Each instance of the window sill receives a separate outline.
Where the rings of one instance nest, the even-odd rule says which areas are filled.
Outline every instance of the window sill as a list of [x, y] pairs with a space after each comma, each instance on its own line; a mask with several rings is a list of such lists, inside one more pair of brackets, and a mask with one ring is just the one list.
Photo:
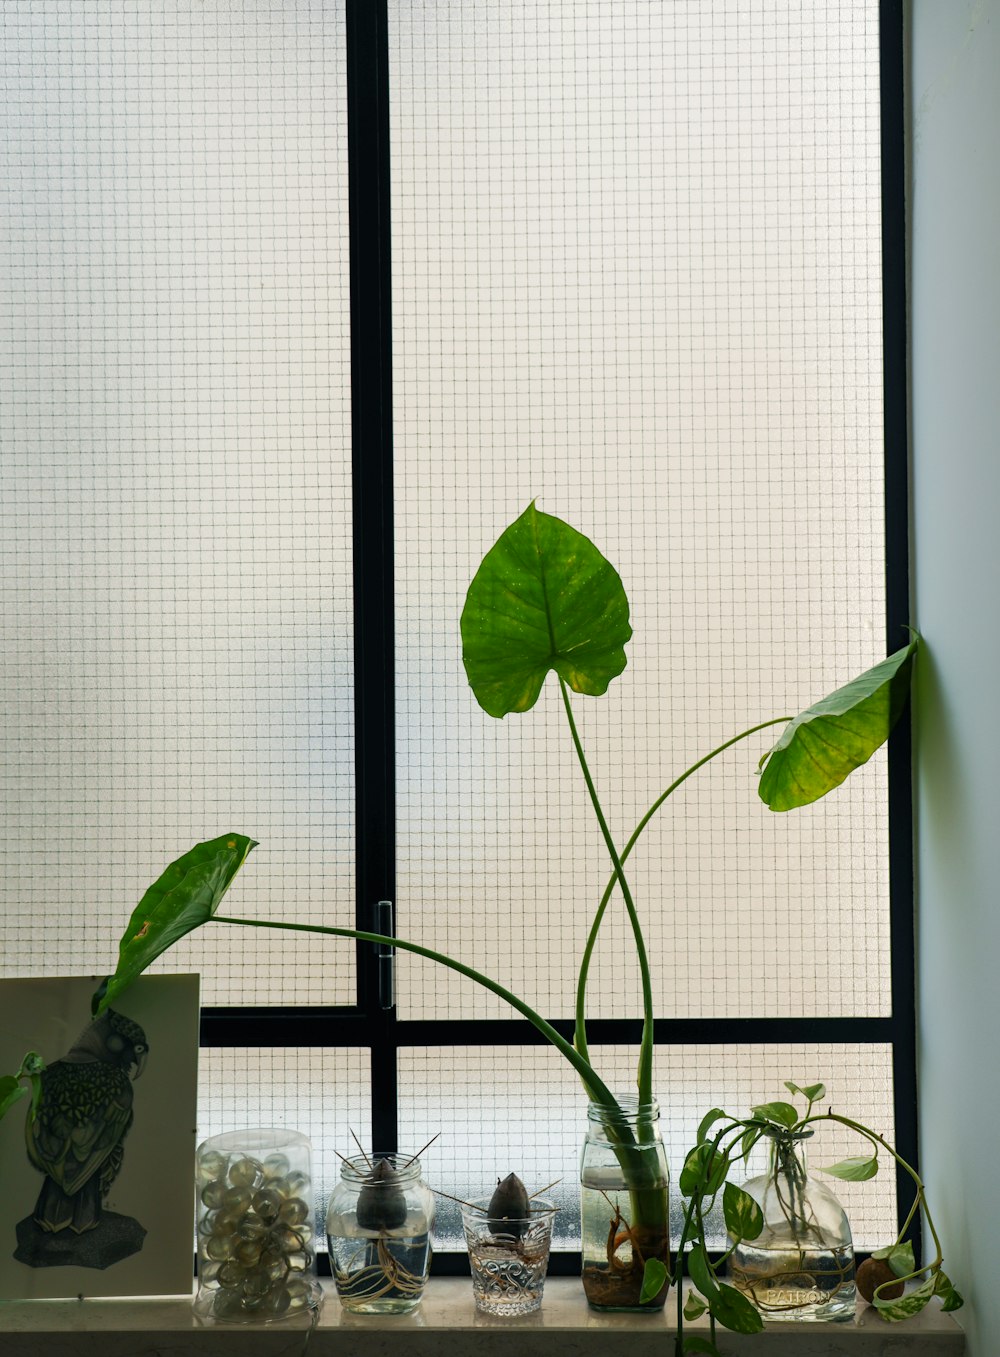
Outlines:
[[[615, 1350], [636, 1357], [667, 1357], [672, 1306], [666, 1316], [602, 1315], [588, 1309], [576, 1279], [549, 1278], [540, 1313], [515, 1320], [495, 1320], [474, 1312], [469, 1279], [434, 1278], [418, 1311], [406, 1316], [365, 1317], [346, 1315], [326, 1282], [326, 1303], [308, 1347], [308, 1357], [329, 1357], [349, 1351], [353, 1357], [438, 1357], [447, 1345], [460, 1357], [474, 1348], [477, 1357], [591, 1357], [609, 1357], [609, 1335], [616, 1335]], [[0, 1305], [3, 1357], [197, 1357], [237, 1354], [243, 1357], [303, 1357], [305, 1332], [284, 1325], [258, 1329], [198, 1325], [185, 1298], [160, 1299], [9, 1302]], [[935, 1304], [901, 1326], [889, 1326], [866, 1306], [853, 1324], [770, 1326], [765, 1335], [724, 1334], [723, 1351], [736, 1357], [906, 1357], [958, 1357], [965, 1352], [965, 1335], [954, 1319]], [[690, 1326], [692, 1333], [708, 1328], [701, 1320]]]

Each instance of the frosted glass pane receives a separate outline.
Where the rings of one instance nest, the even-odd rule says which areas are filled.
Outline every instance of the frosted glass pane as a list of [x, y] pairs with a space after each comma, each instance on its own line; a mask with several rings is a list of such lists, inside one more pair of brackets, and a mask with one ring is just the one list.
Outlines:
[[[343, 7], [305, 0], [123, 5], [120, 0], [6, 0], [1, 75], [6, 103], [0, 167], [6, 202], [0, 253], [0, 540], [2, 544], [2, 845], [0, 944], [4, 974], [108, 972], [129, 911], [167, 863], [195, 842], [235, 829], [261, 840], [225, 904], [230, 913], [331, 921], [353, 918], [353, 758], [347, 186]], [[204, 1003], [354, 1002], [353, 949], [340, 948], [336, 962], [301, 940], [215, 927], [169, 954], [166, 969], [200, 969]]]
[[240, 1129], [280, 1127], [307, 1135], [312, 1144], [315, 1211], [318, 1223], [317, 1246], [322, 1251], [326, 1248], [323, 1226], [328, 1199], [340, 1176], [339, 1156], [353, 1153], [352, 1129], [367, 1146], [370, 1142], [370, 1063], [367, 1051], [349, 1049], [285, 1048], [202, 1049], [199, 1064], [198, 1140]]
[[[427, 1156], [426, 1177], [430, 1185], [465, 1201], [490, 1194], [498, 1178], [514, 1170], [533, 1193], [558, 1179], [560, 1183], [545, 1194], [559, 1205], [553, 1247], [579, 1249], [578, 1161], [586, 1124], [586, 1099], [573, 1069], [551, 1048], [463, 1048], [400, 1051], [400, 1139], [403, 1146], [420, 1146], [438, 1130], [444, 1133]], [[656, 1049], [656, 1085], [672, 1182], [671, 1226], [675, 1242], [679, 1238], [683, 1207], [675, 1184], [686, 1153], [694, 1143], [700, 1118], [714, 1105], [740, 1116], [762, 1101], [786, 1097], [785, 1078], [801, 1084], [824, 1081], [833, 1111], [863, 1122], [893, 1141], [891, 1050], [886, 1046], [792, 1044], [786, 1045], [673, 1046]], [[895, 1175], [887, 1170], [865, 1184], [825, 1180], [846, 1207], [858, 1249], [869, 1249], [891, 1242], [896, 1234]], [[816, 1165], [866, 1153], [866, 1141], [833, 1125], [820, 1128], [808, 1145], [809, 1164]], [[626, 1047], [596, 1047], [591, 1054], [607, 1083], [624, 1092], [634, 1086], [635, 1049]], [[459, 1207], [442, 1196], [437, 1199], [435, 1247], [452, 1250], [465, 1248]], [[748, 1176], [764, 1171], [767, 1151], [754, 1151]], [[715, 1246], [722, 1245], [724, 1228], [720, 1220], [715, 1231]], [[733, 1182], [743, 1177], [734, 1169]]]
[[[609, 869], [552, 684], [532, 713], [495, 722], [480, 712], [465, 683], [457, 628], [466, 588], [485, 550], [532, 498], [592, 536], [622, 573], [636, 629], [627, 670], [604, 699], [575, 702], [598, 787], [620, 844], [667, 783], [697, 758], [752, 723], [797, 712], [885, 654], [877, 4], [638, 3], [392, 0], [390, 18], [396, 507], [399, 933], [483, 967], [548, 1014], [571, 1014], [575, 963]], [[826, 803], [775, 817], [756, 798], [756, 761], [769, 745], [766, 734], [735, 749], [691, 781], [648, 830], [628, 869], [654, 961], [658, 1015], [882, 1015], [889, 1007], [885, 768], [878, 758]], [[509, 1016], [502, 1003], [411, 958], [400, 957], [399, 1010], [407, 1018]], [[621, 905], [615, 906], [592, 971], [593, 1015], [638, 1014], [638, 986]]]

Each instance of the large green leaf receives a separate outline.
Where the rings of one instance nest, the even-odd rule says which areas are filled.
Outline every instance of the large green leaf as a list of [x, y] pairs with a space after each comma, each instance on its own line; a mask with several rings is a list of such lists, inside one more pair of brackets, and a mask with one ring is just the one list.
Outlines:
[[736, 1332], [749, 1334], [763, 1331], [764, 1326], [762, 1317], [753, 1304], [741, 1293], [729, 1285], [721, 1284], [718, 1293], [710, 1298], [710, 1310], [715, 1319], [725, 1327]]
[[493, 717], [529, 710], [535, 704], [547, 673], [554, 669], [575, 692], [601, 695], [626, 666], [624, 646], [632, 635], [627, 597], [617, 572], [590, 540], [559, 519], [540, 512], [532, 503], [487, 552], [469, 588], [461, 619], [463, 657], [469, 682], [480, 705]]
[[745, 1240], [753, 1240], [759, 1237], [764, 1227], [764, 1216], [758, 1203], [745, 1191], [732, 1183], [726, 1183], [723, 1198], [724, 1217], [729, 1234], [734, 1241]]
[[902, 713], [909, 690], [913, 660], [919, 639], [915, 636], [908, 645], [797, 716], [785, 728], [776, 745], [760, 760], [763, 769], [758, 788], [760, 797], [772, 811], [785, 811], [814, 802], [842, 783], [853, 770], [867, 761], [886, 739]]
[[816, 1166], [822, 1171], [843, 1180], [852, 1182], [865, 1181], [875, 1176], [878, 1170], [878, 1158], [874, 1157], [852, 1157], [828, 1166]]
[[932, 1274], [917, 1288], [907, 1292], [900, 1298], [893, 1300], [884, 1300], [876, 1296], [873, 1304], [883, 1318], [890, 1321], [899, 1321], [910, 1317], [924, 1308], [936, 1290], [936, 1277]]
[[131, 982], [174, 942], [212, 917], [240, 867], [257, 842], [243, 835], [231, 833], [197, 845], [171, 864], [147, 890], [134, 911], [120, 941], [118, 965], [114, 974], [105, 981], [95, 995], [91, 1006], [96, 1016], [102, 1013]]

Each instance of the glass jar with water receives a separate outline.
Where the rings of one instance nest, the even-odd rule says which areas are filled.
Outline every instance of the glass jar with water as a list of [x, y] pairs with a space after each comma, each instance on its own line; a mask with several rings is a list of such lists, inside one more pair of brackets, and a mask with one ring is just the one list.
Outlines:
[[845, 1212], [831, 1190], [808, 1175], [801, 1142], [813, 1132], [775, 1133], [771, 1137], [768, 1172], [743, 1184], [743, 1189], [759, 1204], [764, 1216], [764, 1228], [758, 1238], [737, 1243], [729, 1262], [730, 1280], [757, 1308], [764, 1319], [812, 1321], [851, 1320], [855, 1313], [855, 1263], [851, 1231]]
[[435, 1213], [432, 1194], [422, 1181], [420, 1159], [402, 1154], [380, 1154], [345, 1159], [341, 1167], [341, 1179], [330, 1200], [326, 1220], [331, 1267], [339, 1298], [346, 1309], [359, 1313], [402, 1313], [414, 1309], [421, 1300], [430, 1268], [430, 1231]]

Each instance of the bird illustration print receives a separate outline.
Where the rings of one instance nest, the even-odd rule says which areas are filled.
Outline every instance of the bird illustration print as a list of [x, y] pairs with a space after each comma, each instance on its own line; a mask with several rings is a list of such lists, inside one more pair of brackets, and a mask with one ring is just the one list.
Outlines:
[[141, 1074], [148, 1050], [146, 1035], [137, 1023], [110, 1008], [86, 1027], [67, 1053], [42, 1071], [40, 1097], [26, 1121], [26, 1144], [29, 1161], [46, 1176], [31, 1217], [38, 1230], [68, 1243], [114, 1221], [129, 1219], [104, 1212], [103, 1204], [123, 1164], [123, 1143], [133, 1121], [133, 1081]]

